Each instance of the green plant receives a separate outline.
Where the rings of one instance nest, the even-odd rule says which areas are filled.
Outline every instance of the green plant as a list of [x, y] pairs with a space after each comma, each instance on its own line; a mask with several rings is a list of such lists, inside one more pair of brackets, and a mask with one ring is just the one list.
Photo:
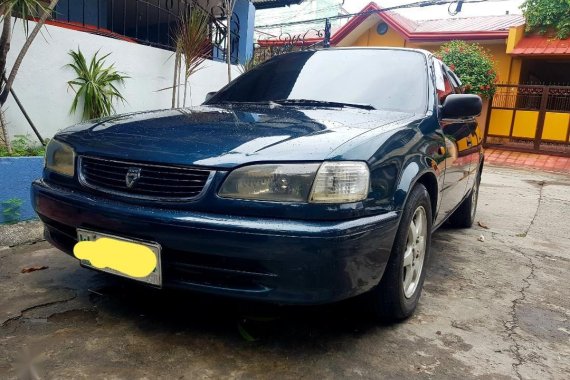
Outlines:
[[570, 34], [570, 0], [526, 0], [520, 7], [526, 19], [526, 30], [530, 32], [537, 32], [540, 34], [544, 34], [551, 30], [556, 31], [556, 37], [560, 39], [566, 39]]
[[[180, 56], [184, 57], [185, 68], [184, 71], [184, 100], [183, 104], [185, 107], [186, 101], [186, 88], [188, 84], [189, 77], [200, 69], [208, 54], [211, 48], [211, 44], [209, 38], [209, 27], [210, 15], [198, 7], [193, 9], [191, 13], [183, 15], [179, 20], [177, 32], [175, 37], [178, 56], [175, 69], [175, 78], [180, 69], [181, 61]], [[176, 92], [177, 86], [172, 89]]]
[[496, 90], [497, 75], [494, 67], [494, 63], [489, 52], [480, 45], [476, 43], [468, 43], [464, 41], [452, 41], [443, 45], [435, 54], [437, 58], [441, 60], [459, 77], [463, 84], [465, 92], [477, 94], [483, 97], [490, 98], [493, 96]]
[[45, 147], [38, 143], [35, 143], [30, 140], [28, 136], [22, 135], [16, 135], [14, 139], [12, 140], [11, 145], [12, 149], [10, 153], [6, 147], [0, 146], [0, 157], [16, 157], [39, 156], [43, 156], [45, 153]]
[[[48, 18], [52, 13], [56, 6], [59, 0], [50, 0], [48, 6], [46, 0], [0, 0], [0, 21], [2, 21], [2, 29], [0, 37], [0, 74], [9, 76], [5, 81], [0, 80], [1, 85], [0, 98], [0, 142], [11, 154], [11, 146], [7, 129], [7, 124], [1, 109], [5, 105], [20, 67], [30, 47]], [[12, 17], [16, 17], [22, 20], [26, 39], [19, 51], [10, 70], [7, 67], [7, 57], [10, 50], [12, 37]], [[29, 34], [28, 21], [29, 17], [35, 17], [36, 24]]]
[[75, 91], [75, 96], [71, 108], [71, 113], [76, 112], [81, 99], [83, 103], [82, 119], [85, 120], [108, 116], [115, 112], [114, 103], [115, 100], [126, 101], [116, 86], [124, 84], [125, 79], [130, 78], [115, 70], [114, 63], [107, 67], [105, 65], [105, 60], [111, 53], [107, 54], [102, 57], [98, 57], [99, 52], [95, 53], [88, 65], [83, 52], [79, 49], [76, 51], [70, 51], [69, 54], [72, 58], [73, 62], [67, 66], [72, 68], [78, 77], [68, 82], [69, 87]]
[[20, 18], [22, 20], [25, 34], [28, 35], [29, 33], [29, 19], [34, 18], [40, 17], [43, 13], [49, 10], [44, 1], [40, 0], [1, 0], [0, 3], [4, 7], [3, 14], [6, 14], [10, 12], [13, 16]]
[[2, 211], [4, 222], [8, 224], [12, 224], [18, 222], [21, 216], [21, 207], [23, 203], [22, 199], [16, 198], [12, 198], [5, 201], [1, 202], [2, 207]]

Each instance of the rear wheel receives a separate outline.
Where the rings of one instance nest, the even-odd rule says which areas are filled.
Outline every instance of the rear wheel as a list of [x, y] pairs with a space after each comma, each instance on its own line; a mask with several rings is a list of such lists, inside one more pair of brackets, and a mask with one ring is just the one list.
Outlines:
[[475, 221], [478, 200], [481, 177], [480, 172], [476, 179], [470, 195], [466, 198], [455, 212], [449, 217], [449, 222], [452, 226], [460, 228], [471, 228]]
[[432, 213], [429, 195], [424, 185], [418, 184], [414, 188], [405, 207], [386, 270], [379, 285], [369, 293], [370, 305], [377, 316], [383, 319], [394, 320], [404, 319], [413, 314], [419, 300], [425, 277], [425, 269], [429, 255], [431, 241], [432, 219]]

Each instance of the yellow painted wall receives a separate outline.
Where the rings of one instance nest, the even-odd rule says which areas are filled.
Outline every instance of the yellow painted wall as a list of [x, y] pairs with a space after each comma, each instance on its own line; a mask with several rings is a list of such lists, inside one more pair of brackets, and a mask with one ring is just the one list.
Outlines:
[[490, 135], [503, 136], [509, 136], [513, 115], [513, 110], [493, 109], [491, 112], [490, 123], [489, 121], [488, 132]]
[[508, 35], [506, 51], [508, 53], [512, 53], [513, 50], [516, 46], [524, 36], [525, 30], [525, 25], [521, 25], [521, 26], [509, 28], [509, 35]]
[[513, 128], [512, 136], [522, 138], [534, 138], [536, 134], [537, 125], [539, 113], [538, 111], [525, 111], [517, 110], [514, 123]]
[[[485, 45], [482, 45], [489, 50], [495, 62], [494, 66], [497, 72], [497, 78], [499, 82], [507, 83], [510, 79], [510, 75], [511, 63], [512, 57], [506, 53], [506, 40], [505, 43]], [[516, 82], [514, 83], [518, 83], [518, 76]]]
[[561, 141], [566, 142], [569, 125], [570, 117], [570, 113], [564, 113], [546, 112], [542, 135], [542, 139], [548, 140]]
[[361, 35], [353, 45], [354, 46], [380, 46], [401, 47], [405, 47], [405, 40], [402, 35], [398, 32], [391, 28], [388, 29], [387, 33], [383, 35], [379, 35], [376, 31], [378, 23]]

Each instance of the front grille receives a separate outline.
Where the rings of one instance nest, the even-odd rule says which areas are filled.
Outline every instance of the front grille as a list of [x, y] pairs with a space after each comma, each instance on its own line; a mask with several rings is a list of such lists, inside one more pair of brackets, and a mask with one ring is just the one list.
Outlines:
[[145, 163], [114, 160], [82, 156], [80, 160], [80, 180], [83, 185], [105, 192], [139, 198], [167, 200], [193, 199], [201, 194], [209, 180], [212, 173], [210, 170], [186, 167], [149, 164]]

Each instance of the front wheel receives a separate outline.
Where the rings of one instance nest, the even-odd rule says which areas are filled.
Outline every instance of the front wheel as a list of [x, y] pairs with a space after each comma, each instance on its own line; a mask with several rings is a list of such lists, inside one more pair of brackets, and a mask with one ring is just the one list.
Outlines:
[[432, 218], [432, 212], [429, 194], [423, 185], [417, 184], [412, 191], [403, 212], [399, 228], [393, 245], [392, 252], [382, 279], [378, 286], [370, 292], [369, 298], [371, 306], [375, 314], [382, 319], [395, 320], [402, 320], [412, 315], [417, 306], [423, 286], [431, 242]]

